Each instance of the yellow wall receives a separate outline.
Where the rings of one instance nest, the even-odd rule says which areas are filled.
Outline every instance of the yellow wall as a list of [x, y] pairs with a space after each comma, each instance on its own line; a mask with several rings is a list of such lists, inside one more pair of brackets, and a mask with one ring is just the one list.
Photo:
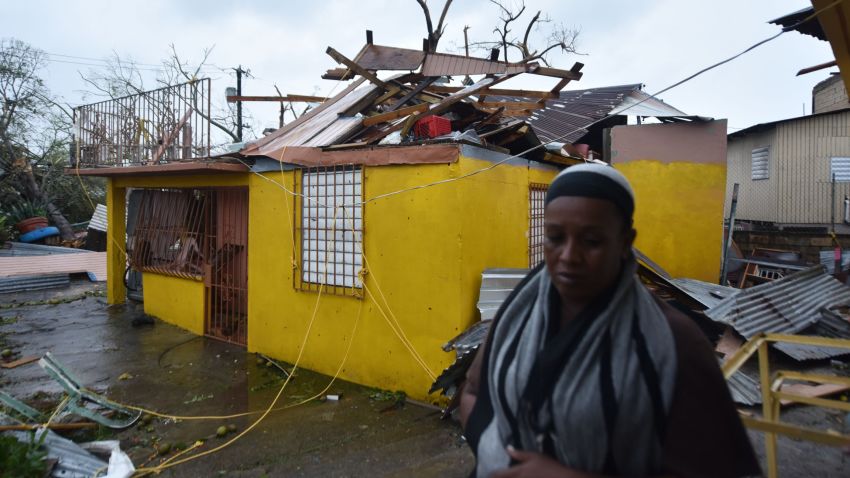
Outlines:
[[[299, 366], [334, 376], [371, 386], [407, 392], [411, 397], [424, 399], [432, 380], [383, 317], [376, 300], [387, 314], [392, 312], [404, 334], [435, 376], [454, 361], [454, 353], [442, 352], [441, 345], [468, 327], [478, 316], [475, 308], [482, 269], [489, 267], [528, 267], [528, 182], [550, 182], [556, 171], [530, 168], [524, 160], [515, 165], [507, 165], [458, 181], [368, 202], [364, 210], [364, 250], [368, 266], [366, 286], [376, 299], [341, 296], [296, 290], [293, 285], [293, 265], [301, 262], [292, 255], [298, 235], [293, 233], [293, 198], [281, 188], [294, 189], [295, 171], [248, 174], [120, 179], [120, 187], [191, 187], [248, 185], [249, 191], [248, 304], [248, 349], [293, 363], [299, 355], [311, 318], [315, 316]], [[145, 311], [197, 333], [203, 333], [203, 284], [154, 274], [144, 274]], [[454, 177], [492, 165], [490, 161], [462, 157], [454, 164], [367, 167], [364, 171], [363, 190], [366, 199], [396, 190]], [[351, 346], [344, 368], [339, 368], [350, 342]], [[359, 320], [353, 343], [351, 333], [359, 315]]]
[[638, 232], [635, 246], [674, 277], [686, 277], [711, 282], [718, 281], [721, 256], [723, 213], [723, 203], [726, 178], [726, 165], [682, 162], [663, 163], [659, 161], [647, 159], [615, 165], [630, 181], [636, 195], [635, 227]]
[[205, 292], [204, 284], [198, 281], [151, 273], [143, 273], [144, 307], [145, 313], [163, 320], [200, 335], [204, 334], [204, 308]]

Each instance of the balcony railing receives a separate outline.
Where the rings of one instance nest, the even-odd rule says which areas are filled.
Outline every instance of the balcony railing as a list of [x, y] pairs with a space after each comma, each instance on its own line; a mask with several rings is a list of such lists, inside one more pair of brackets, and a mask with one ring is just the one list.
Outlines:
[[210, 157], [210, 79], [201, 79], [190, 82], [78, 107], [74, 111], [74, 127], [77, 150], [71, 166], [85, 168], [143, 166], [188, 161]]

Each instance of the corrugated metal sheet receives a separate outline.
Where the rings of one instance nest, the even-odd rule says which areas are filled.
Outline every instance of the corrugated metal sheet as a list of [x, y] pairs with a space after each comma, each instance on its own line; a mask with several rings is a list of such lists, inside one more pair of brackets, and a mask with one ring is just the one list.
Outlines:
[[[812, 360], [823, 359], [850, 354], [850, 350], [839, 348], [809, 346], [801, 344], [776, 343], [774, 347], [797, 360]], [[823, 314], [818, 322], [802, 333], [805, 335], [846, 339], [850, 338], [850, 323], [841, 317], [827, 312]]]
[[821, 308], [829, 308], [843, 304], [850, 304], [850, 289], [825, 273], [824, 267], [820, 265], [795, 273], [778, 280], [746, 289], [722, 301], [710, 309], [705, 311], [705, 315], [715, 321], [729, 325], [746, 338], [750, 338], [760, 332], [765, 332], [795, 334], [811, 326], [821, 318]]
[[83, 253], [90, 252], [86, 250], [46, 245], [15, 242], [10, 242], [10, 248], [4, 248], [0, 247], [0, 257], [29, 256], [37, 256], [58, 254], [79, 253]]
[[88, 228], [104, 232], [107, 232], [107, 209], [105, 205], [101, 204], [97, 204], [94, 212], [89, 224]]
[[508, 63], [478, 58], [447, 54], [439, 53], [429, 53], [425, 59], [422, 69], [423, 76], [453, 76], [468, 75], [491, 74], [508, 74], [521, 73], [527, 71], [527, 65], [524, 63]]
[[31, 275], [11, 277], [0, 278], [0, 294], [20, 292], [30, 290], [37, 290], [68, 286], [70, 282], [68, 274], [52, 274], [50, 275]]
[[90, 278], [95, 281], [105, 281], [107, 276], [107, 252], [83, 252], [76, 254], [66, 254], [31, 256], [0, 257], [0, 277], [30, 276], [39, 274], [76, 273], [88, 273]]
[[[548, 100], [544, 109], [534, 111], [532, 115], [528, 120], [537, 134], [543, 142], [555, 141], [574, 143], [588, 132], [583, 127], [591, 122], [598, 120], [607, 116], [617, 107], [621, 105], [630, 93], [640, 90], [642, 84], [631, 84], [599, 88], [561, 91], [558, 99]], [[528, 101], [517, 98], [513, 101]]]
[[671, 282], [695, 300], [702, 304], [707, 308], [714, 307], [724, 300], [740, 292], [740, 289], [720, 285], [687, 278], [672, 279]]
[[735, 373], [727, 380], [727, 384], [731, 393], [733, 400], [737, 403], [749, 406], [753, 406], [761, 403], [761, 395], [759, 381], [755, 378], [751, 377], [741, 370]]
[[[835, 253], [833, 249], [828, 249], [819, 251], [819, 261], [826, 269], [827, 273], [834, 274], [835, 266]], [[844, 250], [843, 249], [841, 257], [841, 269], [846, 271], [850, 269], [850, 251]]]
[[481, 320], [488, 320], [493, 319], [500, 306], [515, 287], [528, 273], [529, 269], [486, 269], [482, 274], [482, 282], [479, 295], [479, 300], [477, 306], [481, 316]]

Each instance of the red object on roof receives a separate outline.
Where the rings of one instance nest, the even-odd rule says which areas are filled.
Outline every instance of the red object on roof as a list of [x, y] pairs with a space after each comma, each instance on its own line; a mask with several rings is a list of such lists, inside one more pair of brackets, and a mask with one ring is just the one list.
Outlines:
[[451, 132], [451, 121], [448, 119], [440, 116], [432, 115], [417, 121], [414, 127], [414, 135], [419, 138], [434, 138]]

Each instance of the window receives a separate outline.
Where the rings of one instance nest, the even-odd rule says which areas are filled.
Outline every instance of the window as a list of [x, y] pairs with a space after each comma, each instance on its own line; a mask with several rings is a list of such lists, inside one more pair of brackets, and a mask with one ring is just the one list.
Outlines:
[[145, 189], [133, 191], [129, 212], [132, 217], [128, 218], [127, 249], [130, 264], [137, 270], [197, 279], [202, 279], [204, 271], [204, 248], [209, 218], [209, 209], [214, 201], [207, 190], [183, 189], [170, 190], [164, 189]]
[[300, 219], [300, 270], [296, 277], [296, 287], [303, 290], [318, 290], [320, 286], [325, 285], [325, 291], [334, 294], [359, 296], [362, 285], [359, 274], [363, 263], [362, 254], [363, 220], [362, 193], [362, 173], [360, 168], [346, 167], [330, 167], [302, 170], [301, 176]]
[[764, 147], [760, 148], [752, 149], [752, 166], [751, 164], [752, 172], [751, 180], [760, 180], [769, 178], [769, 147]]
[[830, 164], [830, 181], [834, 180], [838, 182], [850, 182], [850, 157], [832, 157]]
[[543, 225], [545, 198], [549, 185], [533, 183], [529, 187], [529, 266], [531, 269], [544, 260], [543, 251], [543, 246], [544, 230]]

